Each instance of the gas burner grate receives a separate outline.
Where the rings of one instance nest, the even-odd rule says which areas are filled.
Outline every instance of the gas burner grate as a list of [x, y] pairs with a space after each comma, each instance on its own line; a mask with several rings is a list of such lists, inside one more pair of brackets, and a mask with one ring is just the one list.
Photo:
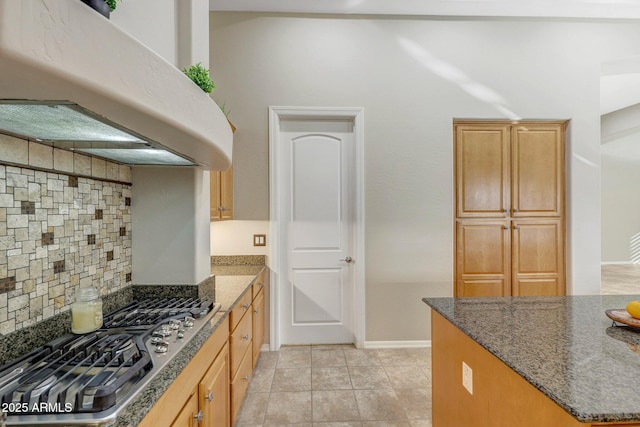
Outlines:
[[133, 334], [110, 331], [100, 331], [81, 336], [66, 335], [28, 354], [14, 363], [0, 369], [0, 393], [3, 407], [18, 409], [20, 414], [39, 413], [42, 404], [49, 408], [56, 408], [60, 412], [98, 412], [115, 406], [118, 394], [127, 392], [132, 383], [141, 378], [154, 366], [143, 342], [144, 334]]
[[103, 329], [116, 328], [147, 328], [172, 318], [183, 318], [188, 316], [198, 318], [207, 313], [214, 307], [211, 301], [198, 298], [166, 298], [164, 299], [147, 299], [134, 302], [104, 317]]

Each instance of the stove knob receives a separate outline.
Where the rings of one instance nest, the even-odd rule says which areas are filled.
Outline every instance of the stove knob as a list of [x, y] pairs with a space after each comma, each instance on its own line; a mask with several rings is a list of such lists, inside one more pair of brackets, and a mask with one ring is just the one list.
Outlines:
[[184, 320], [184, 325], [187, 327], [193, 327], [194, 325], [195, 319], [192, 317], [185, 317]]
[[163, 324], [160, 328], [160, 333], [162, 333], [164, 337], [166, 337], [171, 336], [172, 332], [172, 331], [171, 327], [167, 324]]
[[184, 338], [185, 330], [183, 329], [179, 329], [181, 330], [178, 330], [177, 334], [177, 338], [180, 339]]
[[169, 343], [166, 341], [163, 341], [156, 343], [155, 353], [165, 353], [167, 352], [169, 347]]
[[169, 325], [171, 329], [175, 330], [179, 330], [181, 328], [182, 324], [181, 320], [173, 319], [169, 321]]

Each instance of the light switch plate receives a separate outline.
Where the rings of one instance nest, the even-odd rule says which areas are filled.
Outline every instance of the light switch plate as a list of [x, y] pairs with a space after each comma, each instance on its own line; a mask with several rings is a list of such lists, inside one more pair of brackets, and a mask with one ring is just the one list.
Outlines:
[[266, 235], [264, 234], [254, 234], [253, 237], [253, 246], [266, 246]]
[[465, 389], [472, 395], [473, 395], [473, 372], [471, 368], [463, 361], [462, 364], [462, 383]]

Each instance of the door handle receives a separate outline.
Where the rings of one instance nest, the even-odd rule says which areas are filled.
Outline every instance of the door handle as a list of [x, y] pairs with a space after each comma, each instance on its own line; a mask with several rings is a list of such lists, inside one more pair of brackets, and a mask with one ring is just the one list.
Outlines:
[[348, 255], [345, 259], [341, 259], [338, 261], [343, 261], [347, 263], [349, 263], [353, 262], [353, 259], [349, 256]]

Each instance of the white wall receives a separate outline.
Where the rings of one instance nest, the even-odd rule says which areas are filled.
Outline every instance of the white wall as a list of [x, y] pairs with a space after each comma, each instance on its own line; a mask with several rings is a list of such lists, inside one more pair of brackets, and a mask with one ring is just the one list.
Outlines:
[[621, 263], [629, 262], [640, 263], [640, 192], [638, 188], [640, 181], [640, 134], [636, 133], [603, 144], [602, 151], [602, 262]]
[[638, 55], [640, 48], [633, 40], [640, 36], [640, 28], [634, 23], [615, 23], [508, 20], [454, 20], [309, 16], [281, 16], [235, 13], [212, 13], [211, 62], [216, 70], [218, 88], [214, 97], [227, 100], [237, 131], [234, 150], [236, 218], [267, 219], [266, 199], [268, 195], [268, 148], [267, 109], [269, 105], [358, 106], [365, 107], [366, 243], [366, 290], [367, 340], [416, 340], [429, 338], [428, 310], [419, 298], [452, 294], [453, 248], [453, 197], [452, 118], [484, 118], [571, 119], [567, 151], [569, 292], [598, 294], [600, 283], [600, 124], [599, 99], [600, 63], [616, 58]]
[[196, 284], [210, 276], [209, 233], [209, 211], [208, 198], [209, 186], [202, 170], [194, 168], [176, 167], [133, 167], [132, 172], [132, 248], [133, 282], [140, 284]]
[[[211, 255], [268, 255], [270, 239], [269, 230], [269, 221], [231, 220], [233, 221], [214, 221], [210, 223], [210, 245]], [[266, 246], [253, 246], [253, 234], [262, 234], [266, 235]]]
[[118, 2], [116, 10], [111, 13], [110, 18], [112, 22], [173, 64], [177, 64], [177, 38], [175, 0], [125, 0]]

